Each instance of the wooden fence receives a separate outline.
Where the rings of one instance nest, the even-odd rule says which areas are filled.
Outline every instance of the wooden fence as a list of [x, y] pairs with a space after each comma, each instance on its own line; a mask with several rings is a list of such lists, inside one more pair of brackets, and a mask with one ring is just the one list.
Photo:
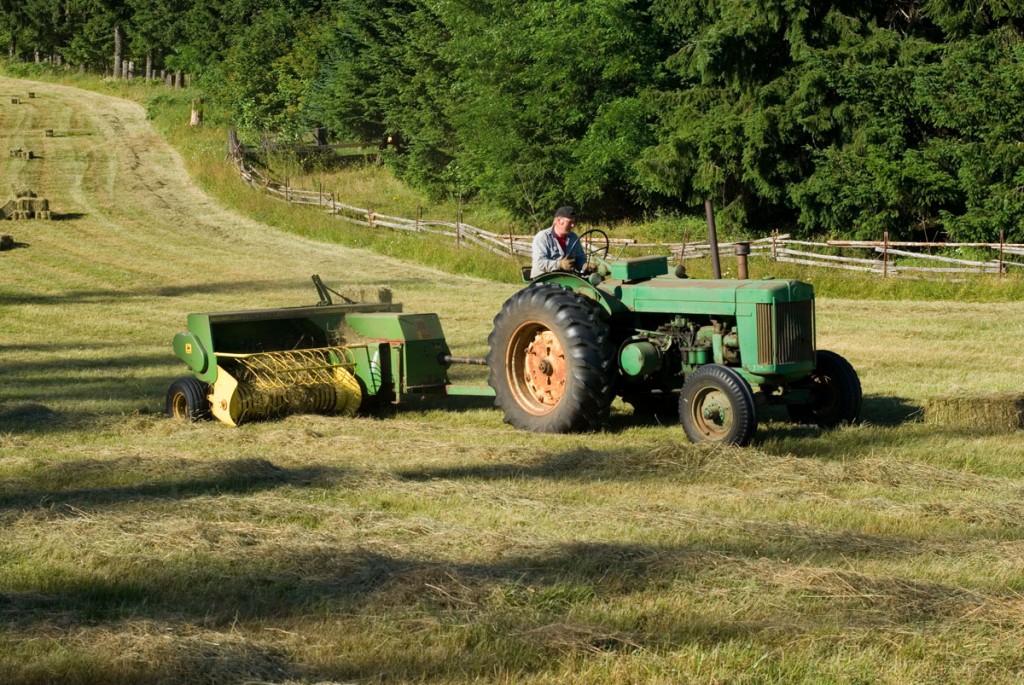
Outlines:
[[[767, 237], [748, 241], [751, 258], [762, 257], [777, 261], [869, 273], [884, 277], [903, 275], [938, 276], [953, 274], [1004, 274], [1014, 267], [1024, 267], [1024, 259], [1013, 262], [1012, 257], [1024, 258], [1024, 244], [1006, 243], [953, 243], [889, 241], [887, 232], [882, 241], [861, 241], [837, 240], [817, 242], [797, 240], [776, 231]], [[244, 181], [273, 198], [290, 203], [317, 207], [346, 222], [369, 227], [415, 232], [443, 236], [461, 246], [480, 248], [521, 261], [530, 257], [533, 236], [512, 233], [502, 234], [475, 227], [458, 219], [454, 222], [429, 219], [392, 216], [341, 202], [333, 193], [294, 188], [270, 177], [249, 161], [234, 132], [229, 132], [229, 154]], [[677, 260], [708, 258], [712, 250], [708, 242], [643, 242], [632, 239], [608, 237], [612, 256], [636, 256], [642, 254], [666, 254]], [[930, 254], [928, 250], [951, 251], [959, 248], [992, 253], [993, 258], [981, 261]], [[719, 242], [719, 254], [731, 255], [738, 242]], [[866, 252], [869, 256], [850, 256]]]

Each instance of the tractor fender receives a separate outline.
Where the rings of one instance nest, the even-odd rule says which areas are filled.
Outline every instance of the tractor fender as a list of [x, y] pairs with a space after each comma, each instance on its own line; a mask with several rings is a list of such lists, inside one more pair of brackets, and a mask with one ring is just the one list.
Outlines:
[[628, 310], [625, 306], [617, 299], [595, 286], [585, 277], [566, 272], [550, 272], [541, 275], [531, 281], [530, 286], [541, 283], [553, 283], [570, 289], [582, 296], [600, 304], [609, 315]]

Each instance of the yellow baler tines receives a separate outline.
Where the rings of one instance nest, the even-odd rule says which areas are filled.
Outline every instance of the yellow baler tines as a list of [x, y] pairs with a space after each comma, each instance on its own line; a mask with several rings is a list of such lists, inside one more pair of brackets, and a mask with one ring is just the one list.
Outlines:
[[290, 413], [335, 413], [352, 416], [358, 409], [362, 399], [361, 388], [355, 376], [351, 353], [346, 347], [334, 347], [247, 354], [219, 354], [223, 364], [230, 364], [231, 372], [221, 365], [210, 396], [212, 414], [226, 424], [234, 426], [246, 421], [269, 418]]
[[349, 345], [345, 339], [345, 316], [359, 312], [401, 312], [401, 304], [384, 303], [362, 304], [358, 303], [188, 315], [188, 332], [176, 334], [173, 351], [195, 372], [195, 378], [178, 379], [171, 387], [168, 396], [168, 411], [173, 415], [194, 418], [210, 414], [229, 425], [293, 413], [331, 413], [352, 414], [359, 408], [363, 393], [356, 366], [365, 367], [370, 353], [366, 345]]

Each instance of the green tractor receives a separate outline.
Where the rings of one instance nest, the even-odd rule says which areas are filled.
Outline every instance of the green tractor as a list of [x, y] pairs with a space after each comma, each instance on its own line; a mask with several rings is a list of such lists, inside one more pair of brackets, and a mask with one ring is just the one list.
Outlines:
[[[437, 314], [408, 314], [392, 302], [333, 304], [328, 288], [314, 275], [321, 302], [315, 306], [188, 315], [188, 331], [176, 335], [172, 347], [195, 375], [176, 379], [167, 393], [167, 411], [171, 416], [190, 419], [212, 416], [229, 425], [296, 412], [327, 412], [344, 414], [390, 407], [409, 395], [493, 396], [507, 423], [526, 431], [560, 433], [601, 430], [607, 423], [614, 398], [621, 397], [639, 413], [677, 416], [689, 440], [746, 445], [756, 433], [759, 405], [783, 404], [794, 421], [830, 427], [859, 420], [862, 394], [857, 374], [845, 358], [816, 348], [813, 288], [795, 280], [695, 280], [678, 271], [670, 276], [665, 256], [608, 259], [608, 236], [597, 229], [579, 236], [589, 244], [591, 270], [588, 274], [545, 273], [508, 299], [495, 317], [486, 360], [452, 356]], [[455, 363], [486, 364], [489, 368], [488, 387], [453, 385], [447, 371]]]
[[831, 427], [858, 421], [863, 393], [855, 369], [840, 354], [816, 349], [813, 287], [796, 280], [696, 280], [686, 278], [683, 270], [670, 276], [666, 257], [654, 256], [610, 260], [608, 235], [594, 229], [578, 237], [587, 247], [593, 271], [586, 275], [561, 272], [543, 274], [507, 300], [495, 318], [488, 357], [489, 381], [506, 422], [524, 430], [555, 433], [598, 430], [606, 424], [613, 399], [619, 395], [639, 413], [676, 414], [689, 440], [746, 445], [756, 433], [759, 405], [783, 404], [794, 421]]

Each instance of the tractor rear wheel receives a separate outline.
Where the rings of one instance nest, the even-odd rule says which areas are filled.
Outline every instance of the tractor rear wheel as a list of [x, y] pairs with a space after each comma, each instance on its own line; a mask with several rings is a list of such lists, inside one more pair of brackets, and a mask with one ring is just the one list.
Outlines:
[[844, 424], [853, 424], [859, 421], [862, 401], [862, 390], [856, 371], [846, 359], [836, 353], [826, 350], [819, 350], [816, 354], [816, 367], [808, 379], [795, 387], [808, 388], [811, 392], [811, 401], [805, 404], [786, 405], [791, 419], [797, 423], [812, 424], [827, 428], [831, 428]]
[[487, 358], [490, 373], [488, 382], [495, 391], [495, 404], [504, 411], [504, 420], [517, 428], [534, 432], [561, 433], [599, 430], [607, 422], [614, 393], [613, 353], [606, 318], [599, 306], [568, 288], [550, 283], [540, 283], [525, 288], [508, 299], [494, 320], [494, 326], [488, 340], [490, 348]]
[[680, 393], [679, 404], [680, 421], [688, 438], [694, 443], [708, 441], [741, 446], [747, 444], [756, 432], [757, 424], [756, 406], [752, 391], [747, 381], [734, 370], [723, 365], [709, 364], [698, 368], [687, 376]]
[[194, 421], [210, 418], [210, 408], [207, 396], [209, 386], [193, 376], [180, 377], [172, 383], [168, 391], [166, 401], [166, 412], [172, 418]]

